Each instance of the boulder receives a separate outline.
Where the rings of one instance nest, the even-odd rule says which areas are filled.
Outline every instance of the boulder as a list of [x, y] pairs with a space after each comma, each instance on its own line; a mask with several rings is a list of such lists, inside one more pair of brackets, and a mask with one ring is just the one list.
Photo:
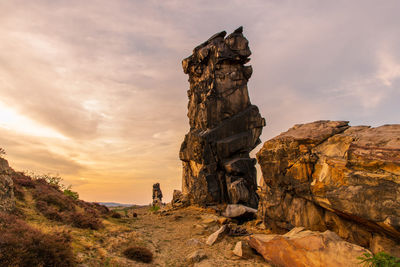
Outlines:
[[180, 207], [185, 205], [185, 200], [183, 195], [181, 191], [179, 190], [174, 190], [173, 193], [173, 197], [171, 203], [173, 207]]
[[199, 250], [198, 250], [188, 255], [186, 259], [188, 263], [196, 263], [201, 261], [207, 258], [207, 256], [203, 251]]
[[250, 258], [253, 254], [253, 253], [251, 249], [247, 243], [248, 242], [240, 241], [238, 242], [237, 242], [233, 250], [233, 253], [237, 256], [243, 258]]
[[222, 215], [228, 218], [253, 218], [256, 216], [257, 212], [257, 210], [243, 205], [235, 204], [228, 204], [226, 208]]
[[219, 240], [229, 232], [229, 227], [226, 225], [224, 225], [219, 228], [219, 229], [208, 237], [206, 243], [207, 245], [212, 246], [215, 242]]
[[183, 165], [182, 193], [191, 204], [210, 205], [221, 203], [243, 204], [251, 207], [256, 208], [258, 203], [255, 160], [250, 158], [249, 153], [261, 142], [259, 138], [265, 123], [256, 106], [252, 105], [249, 98], [247, 83], [252, 73], [252, 67], [244, 65], [249, 61], [250, 52], [247, 39], [243, 36], [241, 27], [226, 37], [226, 32], [221, 32], [214, 35], [205, 42], [195, 48], [192, 55], [182, 61], [183, 72], [189, 75], [190, 88], [188, 92], [189, 103], [188, 112], [190, 131], [186, 135], [182, 144], [179, 155]]
[[292, 231], [284, 235], [272, 235], [256, 234], [249, 237], [249, 245], [264, 257], [265, 260], [275, 266], [290, 267], [338, 267], [336, 266], [356, 267], [360, 267], [360, 260], [356, 259], [364, 254], [362, 253], [370, 253], [368, 250], [360, 246], [347, 242], [342, 239], [332, 231], [318, 232], [310, 231], [303, 228], [294, 228]]
[[302, 226], [310, 230], [321, 231], [331, 230], [347, 241], [378, 251], [374, 248], [393, 250], [388, 244], [397, 244], [395, 250], [400, 251], [400, 125], [385, 125], [380, 127], [356, 126], [350, 127], [346, 121], [317, 121], [312, 123], [296, 125], [287, 131], [266, 142], [257, 154], [263, 175], [262, 187], [259, 192], [260, 198], [258, 213], [263, 222], [275, 231], [287, 231], [295, 227]]

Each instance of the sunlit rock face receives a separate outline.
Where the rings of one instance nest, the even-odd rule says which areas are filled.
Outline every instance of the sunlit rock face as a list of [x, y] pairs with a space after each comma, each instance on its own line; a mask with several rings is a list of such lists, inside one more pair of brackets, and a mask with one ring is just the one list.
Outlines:
[[180, 158], [183, 162], [183, 178], [182, 193], [189, 202], [193, 204], [210, 205], [220, 203], [238, 203], [254, 207], [258, 204], [255, 164], [256, 160], [249, 157], [249, 152], [255, 148], [260, 142], [259, 137], [266, 122], [261, 116], [257, 107], [251, 104], [248, 92], [247, 83], [252, 73], [252, 66], [244, 66], [250, 59], [251, 52], [248, 45], [248, 40], [242, 35], [242, 26], [226, 37], [225, 31], [216, 34], [193, 50], [193, 54], [182, 61], [184, 73], [189, 75], [190, 90], [188, 90], [188, 114], [190, 126], [190, 131], [185, 137], [180, 150]]
[[312, 123], [296, 125], [287, 131], [266, 142], [257, 154], [263, 175], [263, 185], [260, 194], [259, 214], [267, 226], [277, 230], [287, 230], [301, 226], [311, 230], [322, 231], [329, 230], [333, 231], [346, 240], [369, 248], [374, 252], [382, 250], [400, 255], [400, 125], [386, 125], [374, 128], [366, 126], [349, 126], [347, 121], [318, 121]]

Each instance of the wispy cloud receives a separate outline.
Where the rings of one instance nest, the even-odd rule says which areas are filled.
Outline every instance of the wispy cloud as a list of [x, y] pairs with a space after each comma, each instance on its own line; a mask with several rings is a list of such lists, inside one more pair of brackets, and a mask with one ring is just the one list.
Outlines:
[[0, 1], [0, 145], [6, 148], [10, 160], [17, 169], [30, 169], [41, 172], [58, 172], [88, 200], [148, 203], [151, 197], [151, 182], [161, 182], [165, 195], [170, 199], [173, 188], [179, 188], [181, 181], [181, 166], [177, 155], [181, 141], [188, 128], [186, 91], [188, 87], [187, 78], [182, 72], [180, 62], [197, 45], [216, 32], [222, 30], [231, 31], [242, 24], [251, 46], [254, 73], [249, 84], [251, 98], [268, 121], [262, 137], [264, 141], [297, 123], [321, 119], [343, 119], [363, 124], [399, 123], [398, 114], [399, 91], [400, 38], [397, 33], [400, 22], [398, 1], [337, 1], [331, 2], [309, 1], [197, 1], [142, 1], [122, 0], [58, 1], [42, 0], [28, 1]]

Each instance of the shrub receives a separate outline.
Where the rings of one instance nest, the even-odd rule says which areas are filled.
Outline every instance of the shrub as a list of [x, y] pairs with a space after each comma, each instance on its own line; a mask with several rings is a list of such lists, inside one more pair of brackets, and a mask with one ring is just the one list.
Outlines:
[[113, 211], [111, 217], [113, 218], [117, 218], [118, 219], [122, 218], [122, 215], [119, 213], [114, 211], [114, 213]]
[[362, 262], [359, 263], [364, 265], [362, 266], [375, 267], [400, 267], [400, 258], [395, 257], [388, 254], [384, 252], [380, 252], [374, 255], [373, 255], [369, 253], [364, 253], [363, 256], [357, 258]]
[[48, 184], [52, 186], [57, 189], [65, 189], [65, 187], [62, 183], [62, 179], [63, 180], [58, 174], [54, 175], [50, 174], [51, 173], [45, 174], [36, 174], [32, 172], [25, 172], [26, 175], [31, 177], [34, 180], [42, 180], [46, 182]]
[[72, 251], [70, 235], [64, 232], [51, 234], [45, 234], [38, 230], [30, 226], [20, 219], [14, 216], [0, 212], [0, 266], [18, 266], [22, 267], [29, 266], [74, 266], [74, 260]]
[[149, 249], [142, 247], [135, 246], [131, 246], [124, 250], [123, 253], [127, 258], [133, 260], [146, 263], [150, 263], [151, 262], [153, 258], [153, 254], [152, 253]]
[[12, 180], [13, 178], [14, 186], [19, 186], [29, 188], [33, 188], [35, 187], [35, 183], [34, 182], [30, 177], [25, 175], [24, 173], [16, 172], [11, 175]]
[[160, 206], [156, 205], [152, 205], [149, 210], [152, 212], [157, 212], [160, 208]]
[[95, 216], [89, 212], [85, 214], [75, 213], [72, 214], [71, 217], [72, 226], [79, 228], [87, 228], [91, 229], [96, 230], [100, 229], [103, 225], [100, 219]]
[[105, 215], [109, 215], [111, 211], [105, 206], [98, 203], [90, 203], [84, 202], [88, 205], [90, 205], [100, 213], [100, 214]]
[[71, 190], [71, 186], [68, 187], [63, 191], [64, 195], [68, 196], [76, 200], [80, 199], [79, 198], [79, 194], [76, 192]]

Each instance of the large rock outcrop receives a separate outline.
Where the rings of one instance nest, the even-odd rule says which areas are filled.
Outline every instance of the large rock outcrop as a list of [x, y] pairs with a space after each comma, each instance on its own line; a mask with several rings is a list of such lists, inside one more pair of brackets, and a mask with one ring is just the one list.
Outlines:
[[257, 155], [263, 174], [263, 184], [260, 196], [259, 214], [267, 225], [276, 230], [289, 230], [297, 226], [302, 226], [312, 230], [320, 231], [331, 230], [346, 240], [369, 248], [374, 252], [384, 250], [400, 257], [400, 125], [386, 125], [375, 128], [364, 126], [350, 127], [346, 121], [318, 121], [311, 123], [297, 125], [265, 143]]
[[189, 102], [188, 107], [188, 114], [190, 125], [190, 131], [185, 137], [180, 150], [180, 158], [183, 162], [183, 179], [182, 192], [189, 202], [193, 204], [209, 205], [220, 203], [238, 203], [256, 207], [258, 202], [255, 164], [256, 160], [249, 157], [249, 152], [255, 148], [260, 142], [259, 137], [266, 122], [261, 116], [257, 107], [251, 104], [248, 93], [247, 83], [252, 73], [252, 67], [243, 65], [249, 62], [250, 51], [247, 40], [242, 33], [242, 26], [226, 37], [225, 31], [216, 34], [193, 50], [193, 54], [182, 61], [184, 73], [189, 74], [190, 89], [188, 93]]
[[12, 211], [15, 207], [14, 188], [13, 180], [11, 178], [8, 174], [11, 170], [11, 169], [8, 164], [7, 160], [4, 159], [0, 157], [0, 211], [4, 211], [8, 212]]

